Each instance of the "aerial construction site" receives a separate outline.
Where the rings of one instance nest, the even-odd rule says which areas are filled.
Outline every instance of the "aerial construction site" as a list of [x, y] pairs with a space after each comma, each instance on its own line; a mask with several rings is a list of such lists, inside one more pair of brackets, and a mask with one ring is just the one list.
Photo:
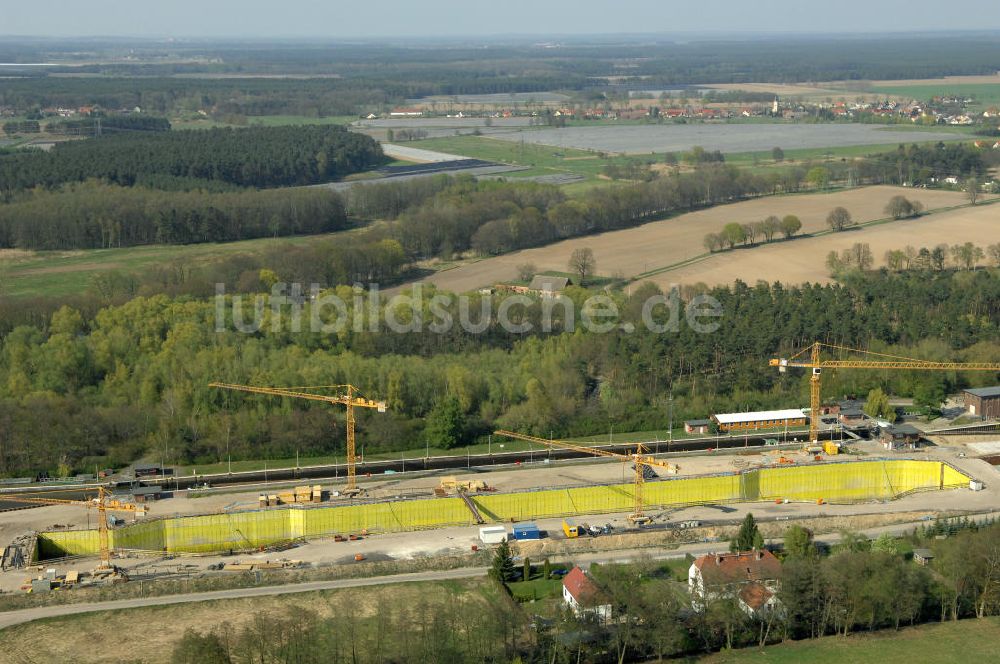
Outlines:
[[[0, 589], [44, 592], [60, 587], [174, 573], [205, 574], [289, 567], [354, 564], [364, 561], [465, 554], [496, 541], [548, 539], [548, 546], [569, 552], [580, 546], [566, 524], [580, 523], [584, 532], [610, 535], [603, 547], [642, 547], [668, 540], [675, 544], [717, 541], [746, 510], [774, 520], [877, 516], [876, 523], [891, 523], [932, 514], [984, 511], [998, 493], [991, 464], [966, 453], [965, 437], [929, 436], [937, 445], [895, 445], [892, 432], [872, 438], [872, 423], [862, 427], [822, 426], [820, 388], [821, 350], [814, 346], [809, 361], [774, 360], [781, 369], [802, 366], [813, 369], [811, 409], [713, 415], [716, 438], [705, 438], [699, 449], [671, 448], [669, 441], [640, 441], [600, 447], [500, 430], [492, 434], [495, 441], [523, 440], [535, 450], [499, 464], [494, 458], [467, 458], [463, 471], [432, 468], [357, 474], [354, 434], [354, 407], [386, 410], [386, 403], [362, 396], [354, 385], [280, 388], [215, 383], [214, 387], [262, 395], [323, 401], [347, 409], [347, 477], [321, 483], [240, 481], [232, 476], [197, 476], [182, 485], [181, 478], [134, 478], [115, 496], [104, 483], [75, 489], [82, 498], [58, 497], [67, 487], [5, 489], [2, 498], [10, 511], [0, 529], [7, 542]], [[930, 363], [895, 358], [890, 361], [908, 368], [935, 369]], [[97, 521], [83, 528], [80, 519], [93, 512]], [[87, 558], [99, 558], [91, 574]], [[521, 547], [540, 546], [526, 540]]]

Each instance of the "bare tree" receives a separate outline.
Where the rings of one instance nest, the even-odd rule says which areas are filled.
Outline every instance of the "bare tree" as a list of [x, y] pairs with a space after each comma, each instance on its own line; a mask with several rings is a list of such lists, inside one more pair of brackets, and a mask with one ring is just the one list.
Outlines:
[[977, 204], [979, 197], [979, 188], [980, 186], [978, 181], [975, 177], [971, 177], [966, 180], [965, 186], [967, 198], [969, 199], [970, 204], [974, 206]]
[[771, 215], [764, 219], [761, 223], [761, 231], [765, 238], [766, 242], [771, 242], [774, 236], [781, 228], [781, 221], [777, 216]]
[[988, 246], [987, 253], [992, 261], [996, 266], [1000, 267], [1000, 243], [996, 243]]
[[831, 229], [838, 232], [853, 224], [853, 221], [850, 213], [846, 208], [839, 206], [830, 211], [827, 217], [827, 222]]
[[537, 272], [537, 267], [532, 263], [523, 263], [516, 267], [518, 278], [521, 281], [530, 281]]
[[568, 264], [570, 271], [578, 275], [579, 279], [579, 285], [584, 285], [587, 277], [592, 275], [596, 268], [596, 260], [592, 251], [589, 247], [585, 247], [574, 250], [571, 256]]

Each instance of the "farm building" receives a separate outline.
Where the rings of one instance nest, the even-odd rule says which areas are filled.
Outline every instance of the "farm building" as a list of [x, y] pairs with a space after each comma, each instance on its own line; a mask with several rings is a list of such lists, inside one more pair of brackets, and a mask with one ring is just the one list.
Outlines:
[[541, 275], [535, 275], [528, 287], [530, 292], [544, 296], [551, 296], [561, 293], [568, 285], [572, 285], [572, 281], [568, 277]]
[[696, 420], [688, 420], [684, 422], [685, 432], [689, 434], [695, 433], [702, 434], [709, 433], [712, 424], [711, 420], [705, 419], [698, 419]]
[[802, 426], [806, 424], [807, 419], [800, 409], [785, 409], [783, 410], [717, 414], [712, 416], [712, 420], [717, 423], [719, 430], [727, 431], [754, 430], [787, 427]]
[[1000, 385], [995, 387], [975, 388], [965, 390], [963, 394], [965, 406], [970, 415], [986, 418], [1000, 418]]

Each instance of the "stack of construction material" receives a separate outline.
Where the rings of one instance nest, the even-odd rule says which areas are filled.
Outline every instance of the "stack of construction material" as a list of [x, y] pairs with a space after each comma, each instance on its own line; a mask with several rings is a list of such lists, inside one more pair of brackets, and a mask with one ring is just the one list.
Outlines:
[[293, 491], [287, 491], [269, 495], [261, 494], [259, 497], [259, 506], [263, 507], [290, 504], [294, 504], [317, 503], [322, 502], [322, 487], [319, 485], [310, 486], [296, 486]]

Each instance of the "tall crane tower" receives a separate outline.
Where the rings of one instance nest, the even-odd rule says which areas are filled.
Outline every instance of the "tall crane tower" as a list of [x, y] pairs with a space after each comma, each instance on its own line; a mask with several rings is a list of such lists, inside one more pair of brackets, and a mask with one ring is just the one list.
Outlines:
[[[867, 351], [836, 345], [815, 342], [788, 358], [774, 358], [769, 361], [769, 365], [778, 367], [780, 372], [785, 372], [788, 367], [808, 368], [812, 370], [810, 381], [810, 442], [817, 443], [821, 400], [821, 374], [823, 369], [830, 368], [834, 369], [847, 368], [902, 370], [971, 371], [1000, 371], [1000, 363], [976, 363], [936, 362]], [[875, 360], [863, 359], [833, 360], [822, 359], [821, 352], [823, 348], [844, 352], [880, 358]]]
[[[350, 384], [319, 386], [306, 386], [282, 388], [233, 384], [214, 382], [208, 385], [216, 388], [268, 395], [304, 399], [342, 405], [346, 406], [346, 426], [347, 485], [344, 493], [355, 494], [360, 492], [356, 485], [356, 457], [354, 408], [372, 408], [383, 414], [387, 409], [386, 402], [368, 399], [360, 395], [358, 388]], [[309, 390], [323, 390], [328, 394], [313, 392]]]
[[636, 524], [641, 524], [649, 522], [650, 518], [644, 514], [643, 489], [645, 478], [646, 467], [651, 466], [663, 468], [669, 473], [675, 474], [679, 471], [676, 465], [655, 458], [646, 454], [646, 447], [641, 443], [636, 443], [636, 452], [631, 454], [623, 454], [560, 440], [551, 440], [504, 430], [496, 430], [494, 434], [540, 444], [551, 448], [571, 450], [586, 454], [615, 459], [620, 461], [633, 463], [635, 475], [634, 484], [634, 505], [633, 512], [627, 517], [630, 522]]
[[91, 500], [76, 500], [36, 497], [4, 496], [4, 500], [41, 505], [75, 505], [98, 511], [98, 523], [100, 554], [101, 561], [98, 570], [109, 570], [113, 567], [110, 562], [109, 529], [107, 518], [107, 512], [125, 512], [139, 514], [145, 514], [147, 510], [146, 506], [124, 502], [110, 498], [107, 490], [103, 485], [98, 488], [98, 497]]

